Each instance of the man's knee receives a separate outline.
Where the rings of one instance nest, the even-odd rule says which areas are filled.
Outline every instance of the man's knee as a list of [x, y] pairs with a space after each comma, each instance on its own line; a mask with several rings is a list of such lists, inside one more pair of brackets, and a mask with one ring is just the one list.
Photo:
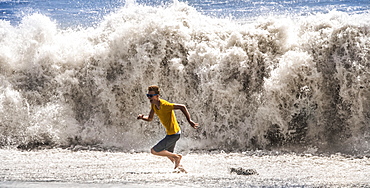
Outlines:
[[156, 155], [157, 153], [152, 147], [151, 150], [151, 154]]

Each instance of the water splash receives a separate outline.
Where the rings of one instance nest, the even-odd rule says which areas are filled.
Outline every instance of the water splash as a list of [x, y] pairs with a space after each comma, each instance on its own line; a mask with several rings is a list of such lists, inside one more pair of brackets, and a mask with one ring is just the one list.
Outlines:
[[0, 98], [2, 115], [0, 122], [2, 135], [1, 146], [16, 145], [28, 146], [44, 144], [66, 146], [75, 144], [96, 145], [126, 149], [148, 148], [165, 133], [158, 120], [150, 123], [136, 121], [136, 114], [148, 112], [149, 105], [144, 94], [148, 85], [159, 84], [165, 92], [162, 97], [172, 102], [183, 103], [188, 106], [194, 120], [200, 123], [202, 128], [195, 132], [186, 123], [184, 116], [177, 114], [183, 130], [183, 140], [179, 145], [179, 149], [217, 149], [237, 151], [256, 148], [289, 147], [332, 149], [336, 151], [366, 152], [369, 145], [370, 94], [369, 87], [369, 24], [356, 21], [357, 17], [337, 12], [294, 19], [261, 19], [253, 23], [239, 24], [229, 20], [220, 20], [204, 16], [188, 5], [178, 2], [164, 7], [154, 7], [132, 4], [129, 8], [125, 7], [107, 16], [96, 28], [78, 29], [60, 29], [48, 17], [38, 14], [25, 17], [20, 25], [15, 27], [4, 21], [0, 21], [0, 61], [1, 79]]

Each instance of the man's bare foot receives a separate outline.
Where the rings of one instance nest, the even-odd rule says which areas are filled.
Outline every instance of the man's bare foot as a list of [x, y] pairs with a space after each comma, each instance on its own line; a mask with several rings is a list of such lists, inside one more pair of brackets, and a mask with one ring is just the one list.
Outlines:
[[175, 161], [175, 168], [174, 169], [178, 168], [180, 164], [180, 162], [182, 158], [181, 154], [180, 156], [179, 154], [177, 159], [176, 157], [174, 163]]

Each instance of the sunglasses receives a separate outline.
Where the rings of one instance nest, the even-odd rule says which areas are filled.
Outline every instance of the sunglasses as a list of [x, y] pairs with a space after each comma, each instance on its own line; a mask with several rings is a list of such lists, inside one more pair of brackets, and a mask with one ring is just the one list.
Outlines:
[[159, 94], [146, 94], [147, 97], [152, 98], [153, 96], [157, 96]]

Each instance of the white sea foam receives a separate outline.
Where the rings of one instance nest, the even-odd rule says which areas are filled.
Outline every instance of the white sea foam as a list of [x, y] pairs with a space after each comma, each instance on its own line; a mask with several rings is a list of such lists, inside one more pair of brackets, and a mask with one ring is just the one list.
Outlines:
[[[368, 158], [356, 158], [337, 155], [314, 156], [310, 154], [302, 155], [297, 155], [293, 153], [285, 153], [274, 152], [266, 153], [260, 151], [241, 153], [227, 153], [223, 152], [211, 153], [191, 153], [183, 157], [182, 164], [189, 173], [174, 173], [173, 164], [166, 158], [155, 156], [148, 153], [131, 153], [84, 151], [71, 152], [67, 150], [53, 149], [28, 152], [13, 150], [0, 150], [0, 158], [2, 162], [0, 166], [0, 187], [7, 187], [123, 187], [232, 187], [365, 187], [369, 185], [370, 162]], [[257, 171], [259, 175], [239, 175], [230, 172], [230, 169], [239, 167]]]

